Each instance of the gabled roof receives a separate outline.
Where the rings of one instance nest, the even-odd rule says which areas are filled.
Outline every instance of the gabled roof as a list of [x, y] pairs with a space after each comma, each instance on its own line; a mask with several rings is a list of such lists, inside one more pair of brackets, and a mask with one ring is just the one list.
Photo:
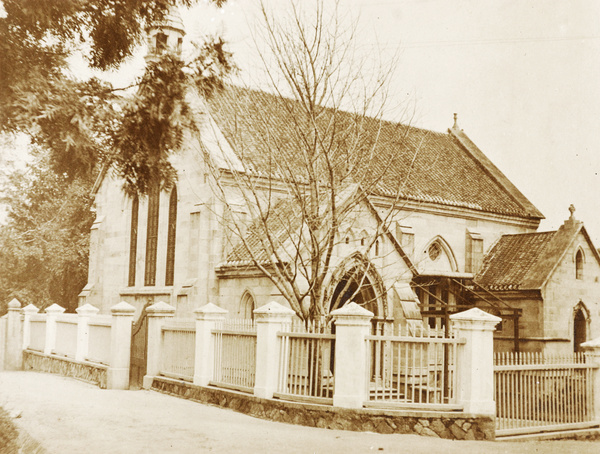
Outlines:
[[475, 278], [476, 283], [490, 290], [538, 290], [544, 287], [550, 277], [580, 232], [589, 244], [594, 252], [595, 260], [600, 261], [600, 257], [591, 242], [582, 222], [574, 220], [568, 220], [556, 231], [521, 234], [503, 235], [492, 248], [485, 257], [482, 268]]
[[[324, 122], [339, 122], [339, 129], [366, 131], [375, 149], [374, 157], [370, 164], [373, 173], [386, 174], [374, 190], [375, 195], [388, 196], [397, 194], [399, 190], [405, 200], [468, 208], [485, 212], [531, 219], [543, 219], [542, 215], [483, 154], [468, 138], [465, 133], [453, 127], [446, 134], [331, 109], [324, 109], [320, 120]], [[240, 160], [257, 175], [279, 177], [278, 165], [282, 162], [292, 167], [297, 164], [299, 174], [303, 168], [298, 162], [302, 154], [292, 126], [300, 111], [299, 102], [259, 91], [231, 86], [208, 100], [211, 115]], [[281, 160], [279, 164], [274, 162], [273, 155]], [[363, 149], [359, 148], [356, 153], [367, 152]], [[343, 140], [351, 140], [346, 135]]]
[[[285, 198], [278, 201], [271, 209], [265, 222], [266, 227], [262, 226], [263, 220], [255, 219], [242, 239], [238, 241], [223, 263], [218, 265], [218, 269], [245, 267], [251, 267], [255, 265], [255, 261], [262, 265], [274, 264], [272, 253], [277, 250], [279, 257], [291, 257], [291, 255], [303, 253], [299, 239], [300, 231], [303, 221], [301, 210], [296, 202], [289, 198]], [[378, 224], [383, 222], [379, 213], [357, 185], [351, 185], [338, 196], [337, 206], [341, 209], [345, 205], [358, 198], [365, 203]], [[413, 273], [417, 273], [414, 265], [394, 236], [389, 232], [385, 233], [406, 265]], [[262, 233], [266, 230], [270, 233], [268, 238]], [[284, 250], [291, 247], [292, 251]]]

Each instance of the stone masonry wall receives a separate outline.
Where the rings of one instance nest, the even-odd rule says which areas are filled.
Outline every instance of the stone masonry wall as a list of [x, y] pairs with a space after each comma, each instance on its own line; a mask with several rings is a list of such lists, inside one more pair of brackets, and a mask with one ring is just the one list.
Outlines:
[[368, 409], [351, 410], [321, 405], [290, 402], [273, 399], [264, 399], [234, 391], [198, 386], [176, 380], [155, 376], [152, 386], [153, 390], [233, 410], [259, 418], [307, 426], [340, 430], [367, 431], [386, 434], [396, 433], [401, 434], [415, 434], [440, 438], [466, 440], [495, 440], [495, 422], [493, 418], [467, 414], [460, 412], [406, 411], [390, 410]]
[[27, 350], [23, 352], [23, 369], [36, 371], [53, 373], [75, 378], [96, 384], [102, 389], [106, 389], [107, 385], [107, 367], [105, 366], [81, 362], [55, 356], [48, 356], [35, 352]]

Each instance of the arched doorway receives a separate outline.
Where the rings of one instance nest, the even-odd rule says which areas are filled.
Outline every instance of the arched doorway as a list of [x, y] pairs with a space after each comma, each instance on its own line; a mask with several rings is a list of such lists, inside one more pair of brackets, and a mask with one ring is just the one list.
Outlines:
[[370, 311], [377, 317], [379, 314], [377, 299], [377, 295], [374, 285], [361, 267], [355, 266], [346, 272], [338, 282], [334, 289], [330, 303], [330, 312], [343, 306], [348, 302], [352, 301]]
[[574, 332], [573, 334], [574, 344], [574, 352], [579, 352], [583, 351], [580, 343], [586, 342], [587, 338], [587, 318], [583, 308], [578, 306], [575, 311], [573, 328]]
[[[342, 307], [347, 303], [353, 302], [370, 311], [375, 315], [372, 320], [374, 331], [378, 330], [377, 326], [381, 325], [386, 316], [386, 303], [383, 282], [371, 263], [358, 253], [347, 258], [338, 268], [332, 277], [332, 287], [329, 312]], [[330, 370], [334, 371], [335, 353], [333, 348], [330, 355]], [[335, 324], [331, 324], [331, 333], [335, 335]], [[383, 325], [381, 329], [383, 334]]]
[[329, 312], [340, 308], [347, 303], [352, 301], [370, 311], [374, 314], [374, 319], [387, 317], [386, 310], [387, 302], [383, 281], [371, 263], [360, 253], [356, 252], [342, 261], [332, 275], [326, 296], [329, 301]]

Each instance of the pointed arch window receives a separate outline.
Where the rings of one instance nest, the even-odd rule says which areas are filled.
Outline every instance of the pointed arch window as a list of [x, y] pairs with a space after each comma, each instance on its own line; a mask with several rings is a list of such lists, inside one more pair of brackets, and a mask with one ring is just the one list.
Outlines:
[[175, 255], [176, 237], [177, 215], [177, 188], [173, 187], [170, 197], [169, 202], [168, 228], [167, 243], [166, 266], [165, 286], [172, 286], [174, 282], [174, 273]]
[[144, 286], [156, 286], [156, 272], [157, 250], [158, 235], [159, 215], [159, 202], [160, 190], [158, 186], [150, 190], [148, 198], [148, 218], [147, 227], [146, 250]]
[[574, 309], [573, 324], [573, 344], [574, 352], [579, 352], [584, 351], [580, 344], [586, 342], [588, 329], [589, 313], [586, 307], [581, 301]]
[[139, 199], [136, 193], [132, 201], [131, 216], [130, 234], [129, 259], [128, 286], [132, 287], [135, 286], [136, 280], [136, 272], [137, 250], [138, 228], [139, 204]]
[[581, 280], [583, 279], [583, 268], [584, 260], [583, 253], [581, 249], [579, 249], [576, 254], [575, 262], [576, 266], [576, 279]]
[[239, 311], [241, 318], [246, 319], [254, 319], [255, 299], [249, 291], [245, 291], [243, 295], [240, 302], [240, 307]]

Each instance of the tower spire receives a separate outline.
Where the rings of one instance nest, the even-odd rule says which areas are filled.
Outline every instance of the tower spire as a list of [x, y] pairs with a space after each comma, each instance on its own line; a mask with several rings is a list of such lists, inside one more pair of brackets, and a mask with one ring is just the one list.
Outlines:
[[169, 52], [180, 54], [182, 49], [183, 39], [186, 33], [181, 16], [177, 7], [171, 7], [163, 19], [160, 23], [154, 24], [147, 29], [147, 34], [148, 52], [145, 58], [147, 63], [155, 59], [164, 53]]

